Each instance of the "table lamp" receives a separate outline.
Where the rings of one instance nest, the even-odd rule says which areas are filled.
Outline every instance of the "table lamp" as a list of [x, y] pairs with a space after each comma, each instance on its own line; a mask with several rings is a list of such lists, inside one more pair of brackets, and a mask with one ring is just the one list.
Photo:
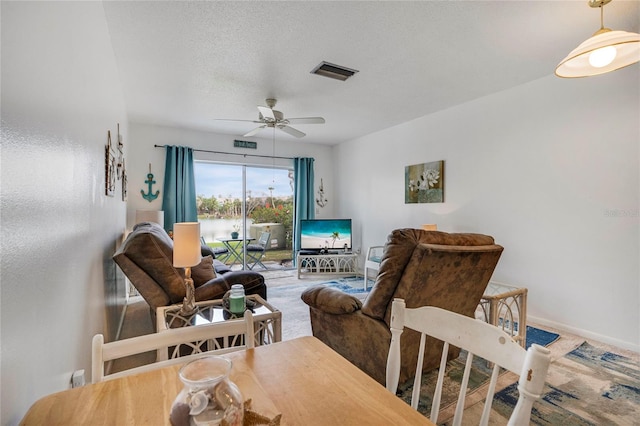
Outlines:
[[199, 264], [201, 260], [200, 227], [200, 223], [196, 222], [185, 222], [183, 223], [175, 223], [173, 230], [173, 240], [174, 244], [173, 251], [173, 266], [177, 268], [185, 268], [185, 283], [186, 293], [180, 313], [181, 316], [189, 316], [196, 312], [194, 283], [191, 277], [191, 267]]
[[423, 224], [422, 227], [423, 230], [434, 231], [438, 230], [437, 229], [437, 225], [435, 224]]

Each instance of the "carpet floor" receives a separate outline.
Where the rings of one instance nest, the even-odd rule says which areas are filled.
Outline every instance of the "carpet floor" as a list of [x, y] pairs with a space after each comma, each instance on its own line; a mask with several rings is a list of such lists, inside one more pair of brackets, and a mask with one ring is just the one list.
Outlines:
[[[551, 425], [557, 424], [568, 425], [639, 425], [640, 413], [640, 354], [592, 341], [586, 342], [584, 338], [547, 327], [538, 327], [534, 324], [529, 324], [537, 331], [559, 333], [560, 337], [549, 345], [553, 361], [550, 368], [544, 397], [534, 407], [532, 424]], [[282, 339], [287, 340], [302, 336], [311, 335], [308, 306], [299, 298], [302, 291], [311, 285], [325, 283], [364, 299], [368, 293], [363, 291], [363, 278], [306, 277], [298, 280], [295, 270], [283, 270], [262, 271], [268, 287], [268, 301], [282, 312]], [[140, 296], [130, 298], [126, 311], [120, 338], [133, 337], [154, 332], [148, 305]], [[517, 376], [509, 372], [495, 396], [491, 424], [505, 424], [513, 404], [513, 397], [518, 394], [514, 384]], [[155, 351], [114, 361], [110, 369], [114, 372], [155, 361]], [[465, 424], [473, 424], [482, 408], [482, 398], [478, 397], [465, 408]], [[419, 411], [427, 413], [426, 406]], [[370, 279], [368, 289], [374, 283]]]

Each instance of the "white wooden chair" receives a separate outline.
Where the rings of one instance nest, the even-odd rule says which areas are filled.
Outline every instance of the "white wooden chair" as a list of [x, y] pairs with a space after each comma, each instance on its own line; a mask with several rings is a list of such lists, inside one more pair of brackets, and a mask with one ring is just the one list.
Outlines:
[[364, 266], [364, 290], [368, 289], [367, 288], [368, 272], [373, 271], [378, 272], [380, 267], [380, 263], [382, 258], [382, 254], [385, 246], [372, 246], [368, 248]]
[[550, 360], [550, 353], [548, 349], [535, 344], [526, 351], [504, 331], [487, 323], [452, 312], [431, 306], [407, 309], [403, 299], [394, 299], [392, 306], [391, 325], [392, 338], [387, 362], [386, 383], [387, 390], [396, 393], [400, 371], [400, 337], [405, 327], [421, 332], [421, 347], [419, 351], [416, 374], [413, 387], [411, 406], [416, 410], [420, 394], [425, 335], [434, 337], [445, 342], [442, 355], [430, 418], [433, 423], [437, 423], [449, 343], [465, 350], [468, 354], [452, 425], [461, 425], [468, 380], [474, 355], [491, 362], [494, 366], [480, 424], [487, 426], [500, 366], [520, 375], [518, 386], [519, 398], [509, 420], [509, 425], [529, 425], [532, 404], [541, 397]]
[[[242, 319], [230, 320], [216, 323], [171, 329], [156, 333], [105, 343], [102, 334], [94, 335], [92, 343], [92, 382], [95, 383], [128, 375], [152, 370], [167, 366], [186, 362], [204, 355], [218, 355], [248, 348], [254, 348], [254, 325], [252, 312], [247, 310]], [[112, 374], [105, 375], [105, 362], [136, 354], [153, 351], [166, 355], [169, 347], [174, 347], [172, 357], [158, 356], [157, 362], [129, 369]], [[190, 355], [179, 357], [179, 347], [189, 346], [193, 351]], [[202, 346], [207, 346], [208, 350], [202, 350]], [[243, 341], [245, 345], [235, 345]]]

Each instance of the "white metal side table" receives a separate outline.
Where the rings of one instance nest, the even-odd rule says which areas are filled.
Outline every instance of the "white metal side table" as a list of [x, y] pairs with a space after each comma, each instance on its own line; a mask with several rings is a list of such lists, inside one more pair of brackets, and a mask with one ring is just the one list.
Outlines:
[[[182, 305], [178, 304], [162, 307], [158, 307], [156, 311], [156, 331], [160, 332], [173, 328], [203, 325], [238, 318], [224, 307], [222, 299], [196, 302], [197, 312], [187, 317], [182, 317], [179, 312]], [[255, 341], [256, 346], [280, 342], [282, 338], [282, 316], [281, 312], [258, 295], [248, 295], [246, 300], [254, 302], [252, 309], [254, 321]], [[226, 341], [221, 343], [217, 342], [206, 342], [210, 349], [226, 347], [234, 343]], [[159, 359], [166, 359], [166, 352], [158, 354]]]
[[479, 305], [479, 309], [484, 320], [489, 323], [502, 329], [513, 337], [513, 339], [519, 342], [523, 348], [526, 348], [526, 322], [527, 288], [516, 287], [496, 282], [490, 281], [487, 287]]

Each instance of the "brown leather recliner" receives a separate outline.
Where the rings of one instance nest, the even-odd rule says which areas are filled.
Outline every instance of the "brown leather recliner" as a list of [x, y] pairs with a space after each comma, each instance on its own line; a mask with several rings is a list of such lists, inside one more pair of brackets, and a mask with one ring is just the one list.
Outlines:
[[[152, 318], [155, 322], [156, 308], [182, 302], [185, 295], [184, 268], [173, 268], [173, 241], [161, 226], [154, 223], [144, 222], [136, 225], [131, 233], [113, 256], [114, 260], [149, 305], [151, 309]], [[213, 252], [205, 250], [209, 247], [203, 247], [203, 258], [199, 265], [192, 267], [192, 278], [194, 282], [196, 301], [219, 299], [235, 284], [243, 284], [246, 295], [257, 294], [267, 299], [267, 288], [262, 275], [252, 271], [233, 271], [226, 265], [214, 258]]]
[[[503, 250], [490, 236], [478, 234], [449, 233], [416, 229], [397, 229], [390, 234], [384, 249], [378, 276], [372, 290], [363, 303], [354, 296], [329, 287], [315, 286], [304, 291], [301, 298], [309, 306], [313, 335], [335, 350], [381, 384], [385, 384], [386, 363], [391, 339], [390, 326], [391, 306], [394, 298], [404, 299], [408, 308], [423, 306], [434, 306], [472, 317], [491, 277]], [[401, 336], [401, 363], [400, 384], [414, 376], [420, 337], [419, 333], [408, 329]], [[428, 370], [439, 366], [442, 343], [428, 338], [425, 347], [424, 369]], [[453, 349], [449, 357], [456, 357], [460, 351]]]

